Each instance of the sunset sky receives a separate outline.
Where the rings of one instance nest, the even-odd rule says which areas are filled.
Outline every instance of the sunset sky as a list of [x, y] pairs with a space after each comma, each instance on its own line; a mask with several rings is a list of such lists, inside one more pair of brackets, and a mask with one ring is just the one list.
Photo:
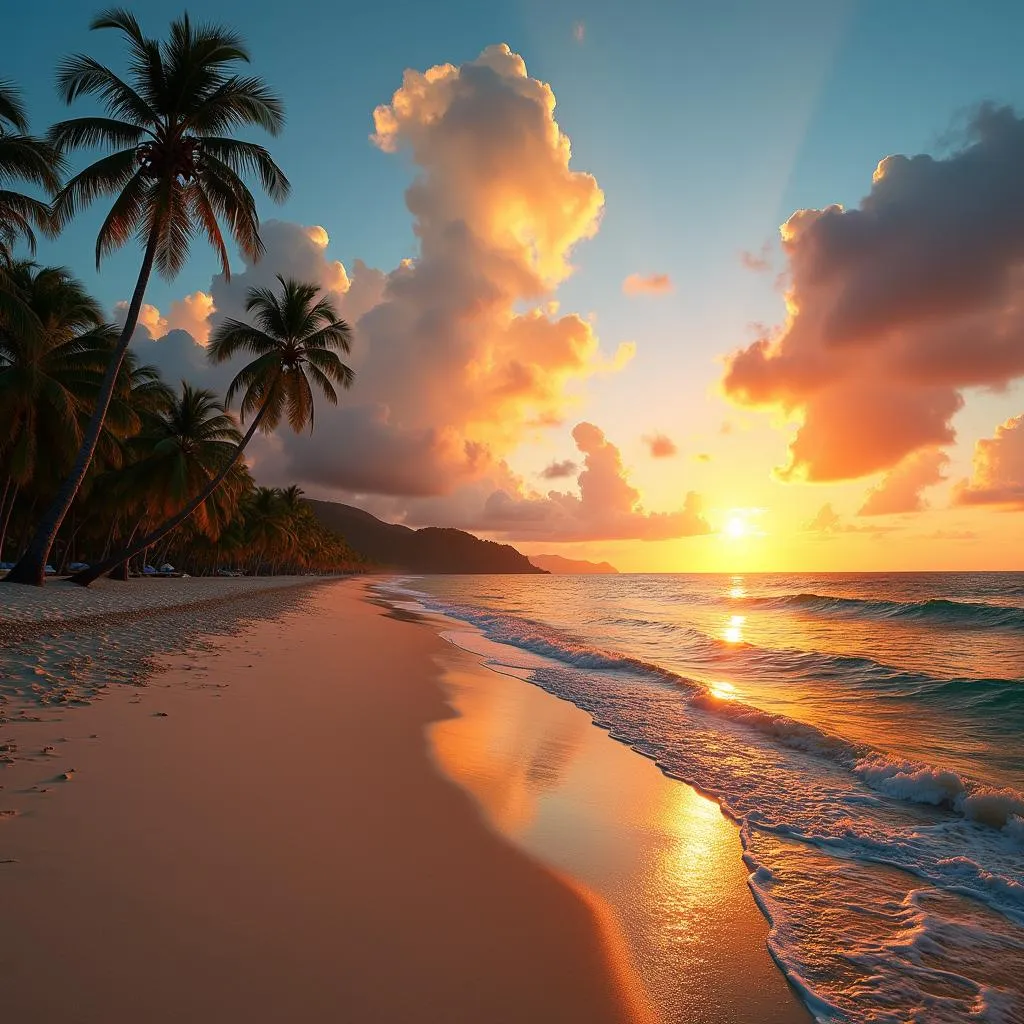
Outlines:
[[[1024, 568], [1024, 419], [1024, 244], [1024, 75], [1020, 56], [1024, 7], [1013, 3], [814, 2], [400, 3], [386, 7], [258, 0], [208, 0], [192, 13], [236, 26], [250, 43], [255, 68], [286, 101], [288, 130], [268, 144], [294, 186], [287, 205], [261, 205], [268, 256], [255, 268], [236, 258], [230, 284], [217, 276], [214, 253], [197, 242], [185, 271], [173, 282], [153, 279], [136, 347], [167, 374], [223, 389], [231, 369], [207, 369], [201, 346], [217, 317], [241, 314], [246, 287], [289, 273], [333, 289], [356, 331], [356, 384], [338, 410], [319, 409], [313, 437], [281, 434], [253, 446], [252, 468], [260, 484], [300, 483], [309, 495], [346, 501], [411, 525], [454, 525], [537, 552], [609, 560], [625, 571]], [[79, 49], [123, 67], [116, 34], [86, 31], [99, 0], [63, 0], [58, 20], [44, 3], [21, 12], [22, 42], [3, 74], [24, 86], [37, 130], [65, 115], [52, 86], [56, 56]], [[93, 271], [93, 242], [106, 208], [99, 204], [40, 250], [40, 260], [71, 266], [115, 316], [134, 285], [140, 252], [132, 246]], [[175, 8], [148, 0], [131, 5], [149, 34], [162, 35]]]

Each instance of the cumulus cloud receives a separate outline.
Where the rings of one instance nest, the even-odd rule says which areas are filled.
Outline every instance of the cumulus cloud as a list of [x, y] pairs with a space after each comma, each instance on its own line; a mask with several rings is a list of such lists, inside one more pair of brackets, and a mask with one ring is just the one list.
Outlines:
[[625, 295], [633, 297], [644, 295], [662, 295], [670, 293], [674, 288], [668, 274], [656, 273], [645, 275], [634, 273], [627, 276], [623, 282], [622, 289]]
[[856, 525], [845, 522], [840, 514], [836, 512], [831, 503], [825, 503], [811, 519], [802, 525], [803, 532], [814, 534], [821, 539], [833, 538], [841, 534], [869, 534], [878, 537], [890, 532], [895, 528], [872, 525]]
[[609, 441], [598, 427], [582, 421], [573, 430], [573, 438], [583, 457], [583, 468], [578, 477], [579, 494], [551, 491], [545, 496], [522, 496], [505, 489], [496, 489], [486, 498], [481, 514], [471, 523], [472, 527], [507, 539], [549, 541], [662, 540], [710, 533], [711, 529], [704, 515], [701, 497], [693, 491], [686, 493], [682, 509], [669, 513], [646, 512], [641, 506], [639, 492], [629, 483], [618, 447]]
[[857, 515], [863, 516], [915, 512], [926, 510], [928, 505], [921, 495], [922, 491], [939, 483], [946, 478], [944, 471], [950, 460], [944, 452], [936, 449], [924, 449], [907, 457], [885, 476], [879, 484], [869, 490]]
[[778, 471], [783, 479], [836, 480], [857, 478], [894, 467], [913, 452], [954, 442], [952, 418], [962, 406], [964, 389], [976, 386], [1001, 388], [1024, 373], [1024, 214], [1024, 122], [1010, 110], [985, 107], [973, 118], [963, 147], [945, 158], [890, 156], [877, 165], [870, 192], [855, 210], [837, 206], [795, 212], [781, 229], [782, 248], [788, 263], [787, 322], [730, 357], [724, 379], [724, 392], [740, 405], [781, 409], [799, 424], [789, 446], [789, 462]]
[[650, 455], [654, 458], [662, 458], [671, 457], [677, 454], [678, 449], [674, 441], [666, 435], [659, 433], [651, 435], [645, 435], [642, 439], [648, 449]]
[[559, 315], [553, 292], [572, 273], [572, 249], [597, 231], [605, 198], [593, 176], [570, 168], [571, 146], [554, 117], [555, 99], [548, 85], [529, 76], [522, 58], [503, 45], [488, 48], [474, 62], [407, 72], [390, 102], [375, 109], [373, 143], [386, 153], [407, 153], [416, 172], [405, 196], [420, 251], [387, 273], [354, 260], [350, 270], [329, 256], [327, 231], [273, 220], [262, 227], [266, 256], [225, 280], [219, 275], [211, 284], [214, 326], [222, 316], [242, 317], [246, 289], [254, 285], [272, 285], [277, 272], [315, 282], [332, 295], [355, 330], [351, 363], [357, 381], [336, 409], [320, 403], [313, 437], [280, 432], [273, 462], [275, 471], [324, 494], [397, 496], [424, 500], [484, 481], [507, 482], [503, 456], [542, 429], [565, 421], [579, 384], [597, 373], [615, 372], [631, 358], [631, 345], [604, 356], [590, 321], [573, 313]]
[[544, 479], [550, 480], [567, 478], [573, 476], [577, 470], [577, 464], [571, 460], [565, 460], [552, 462], [541, 471], [540, 476]]
[[[211, 295], [200, 290], [171, 303], [168, 315], [164, 316], [158, 308], [149, 304], [143, 304], [140, 310], [138, 324], [149, 338], [158, 338], [172, 331], [186, 331], [199, 345], [205, 345], [208, 340], [210, 328], [209, 320], [214, 311], [214, 301]], [[128, 301], [120, 301], [115, 304], [115, 319], [122, 325], [126, 317]]]
[[958, 484], [955, 490], [955, 502], [967, 505], [999, 505], [1024, 508], [1024, 415], [1008, 419], [996, 429], [993, 438], [982, 438], [976, 442], [973, 458], [973, 470], [971, 478]]

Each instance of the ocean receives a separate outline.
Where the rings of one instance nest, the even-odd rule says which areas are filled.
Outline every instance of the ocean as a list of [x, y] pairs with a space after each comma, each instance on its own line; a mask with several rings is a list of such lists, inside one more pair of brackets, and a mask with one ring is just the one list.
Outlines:
[[753, 895], [771, 925], [769, 951], [819, 1021], [889, 1023], [962, 1021], [1024, 1022], [1024, 573], [904, 573], [896, 574], [829, 574], [405, 577], [385, 585], [392, 596], [462, 622], [455, 642], [583, 709], [616, 739], [655, 761], [662, 770], [714, 799], [739, 828]]

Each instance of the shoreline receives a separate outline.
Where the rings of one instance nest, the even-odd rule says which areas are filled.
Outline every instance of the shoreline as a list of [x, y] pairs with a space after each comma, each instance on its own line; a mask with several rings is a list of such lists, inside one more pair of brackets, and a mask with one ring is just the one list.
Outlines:
[[446, 774], [472, 793], [494, 830], [574, 884], [596, 894], [658, 1008], [674, 1021], [726, 1020], [754, 1024], [810, 1024], [814, 1017], [768, 946], [771, 922], [749, 885], [740, 830], [713, 799], [687, 783], [664, 773], [655, 761], [617, 739], [585, 711], [530, 681], [528, 672], [488, 664], [488, 648], [501, 648], [464, 622], [433, 612], [407, 610], [397, 609], [445, 637], [450, 653], [443, 659], [444, 683], [456, 714], [429, 727], [435, 758]]
[[[184, 651], [157, 655], [160, 671], [133, 686], [88, 689], [88, 706], [70, 708], [17, 694], [7, 701], [34, 713], [9, 717], [0, 726], [0, 741], [16, 743], [18, 754], [0, 773], [0, 843], [0, 890], [7, 926], [0, 937], [0, 965], [8, 1012], [21, 1022], [231, 1020], [644, 1021], [652, 1017], [600, 906], [493, 832], [468, 794], [438, 771], [427, 750], [426, 727], [449, 716], [436, 663], [447, 645], [431, 632], [401, 621], [366, 599], [367, 586], [326, 585], [268, 596], [218, 631], [209, 609], [175, 612], [110, 627], [122, 665], [174, 627]], [[66, 636], [61, 658], [75, 645]]]

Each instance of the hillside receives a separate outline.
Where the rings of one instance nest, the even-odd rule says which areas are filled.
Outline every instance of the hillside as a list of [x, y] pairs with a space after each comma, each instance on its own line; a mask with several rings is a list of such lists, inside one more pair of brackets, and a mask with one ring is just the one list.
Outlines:
[[588, 574], [618, 574], [618, 570], [608, 562], [594, 562], [583, 560], [570, 559], [554, 554], [529, 555], [532, 564], [553, 574], [577, 575]]
[[535, 566], [512, 546], [479, 539], [471, 534], [455, 529], [431, 527], [415, 530], [400, 525], [385, 523], [364, 510], [340, 503], [305, 499], [317, 517], [325, 526], [341, 535], [352, 548], [376, 566], [430, 574], [545, 573], [544, 569]]

